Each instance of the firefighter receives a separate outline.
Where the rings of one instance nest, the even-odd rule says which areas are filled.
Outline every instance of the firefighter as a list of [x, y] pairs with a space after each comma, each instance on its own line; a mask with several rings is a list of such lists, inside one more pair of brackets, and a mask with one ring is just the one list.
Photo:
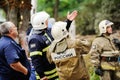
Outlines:
[[[30, 55], [32, 60], [32, 62], [34, 66], [36, 71], [40, 78], [36, 78], [38, 79], [45, 80], [56, 80], [58, 79], [58, 75], [55, 67], [55, 64], [52, 63], [52, 64], [49, 63], [46, 56], [46, 52], [49, 46], [53, 40], [53, 38], [51, 34], [51, 30], [52, 29], [48, 28], [48, 19], [50, 16], [49, 14], [44, 11], [42, 11], [37, 13], [33, 15], [32, 14], [31, 23], [33, 27], [33, 29], [32, 29], [28, 38], [28, 42], [30, 51]], [[68, 14], [67, 18], [68, 18], [67, 22], [68, 24], [66, 28], [70, 29], [69, 28], [71, 23], [77, 15], [77, 11], [72, 12], [74, 13]]]
[[56, 67], [60, 80], [90, 80], [89, 77], [88, 71], [85, 65], [85, 64], [82, 54], [84, 54], [88, 53], [90, 45], [88, 41], [86, 40], [77, 39], [73, 39], [69, 34], [68, 30], [66, 29], [67, 23], [65, 22], [59, 21], [55, 23], [52, 28], [51, 33], [54, 39], [54, 40], [51, 45], [49, 49], [48, 54], [47, 56], [50, 63], [54, 62], [56, 66]]
[[112, 34], [112, 28], [113, 22], [112, 22], [108, 20], [103, 20], [99, 23], [99, 27], [100, 35], [93, 40], [92, 45], [90, 52], [91, 56], [91, 61], [93, 64], [95, 68], [95, 73], [100, 76], [100, 79], [103, 80], [120, 80], [120, 76], [119, 69], [120, 71], [119, 65], [119, 61], [118, 61], [120, 53], [119, 52], [118, 48], [116, 48], [110, 35]]

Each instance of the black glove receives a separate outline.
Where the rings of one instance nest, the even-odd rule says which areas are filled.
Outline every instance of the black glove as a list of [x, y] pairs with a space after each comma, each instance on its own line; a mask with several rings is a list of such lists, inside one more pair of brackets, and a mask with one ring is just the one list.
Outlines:
[[115, 38], [112, 40], [116, 48], [117, 47], [120, 51], [120, 40], [119, 40]]
[[101, 67], [99, 67], [95, 69], [95, 73], [100, 76], [103, 76], [103, 69], [102, 71]]

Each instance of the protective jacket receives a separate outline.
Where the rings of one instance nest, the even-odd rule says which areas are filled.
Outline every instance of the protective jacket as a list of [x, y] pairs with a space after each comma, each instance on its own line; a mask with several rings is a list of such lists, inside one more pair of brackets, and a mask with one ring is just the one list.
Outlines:
[[39, 33], [36, 33], [30, 36], [29, 40], [28, 44], [29, 42], [30, 53], [30, 57], [31, 55], [32, 62], [36, 70], [36, 71], [41, 78], [45, 76], [47, 76], [49, 80], [53, 80], [57, 78], [55, 77], [58, 77], [56, 72], [55, 65], [54, 64], [50, 64], [47, 59], [46, 56], [46, 51], [49, 46], [51, 43], [51, 42], [53, 39], [50, 33], [50, 31], [48, 28], [45, 32], [43, 31], [39, 31]]
[[90, 51], [91, 56], [91, 60], [95, 67], [101, 66], [103, 70], [115, 70], [120, 69], [117, 67], [119, 67], [118, 63], [120, 62], [118, 62], [119, 56], [120, 54], [118, 50], [113, 43], [110, 36], [103, 35], [98, 37], [93, 41], [91, 50]]
[[18, 61], [25, 67], [27, 68], [29, 72], [27, 73], [30, 74], [31, 68], [30, 70], [30, 65], [25, 53], [25, 52], [21, 47], [21, 46], [16, 43], [13, 39], [7, 36], [3, 36], [0, 40], [0, 80], [29, 80], [30, 75], [25, 76], [23, 73], [13, 70], [10, 66], [10, 64]]
[[82, 54], [84, 54], [88, 53], [89, 49], [88, 42], [79, 40], [79, 39], [64, 38], [64, 39], [56, 43], [54, 40], [50, 47], [48, 53], [48, 55], [47, 56], [50, 62], [54, 62], [56, 64], [56, 68], [60, 78], [60, 80], [89, 80], [89, 75], [87, 70], [85, 64]]

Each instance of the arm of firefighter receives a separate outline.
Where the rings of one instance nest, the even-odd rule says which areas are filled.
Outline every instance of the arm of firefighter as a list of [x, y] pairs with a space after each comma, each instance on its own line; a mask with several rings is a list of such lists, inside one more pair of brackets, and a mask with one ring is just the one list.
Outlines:
[[12, 63], [11, 62], [10, 67], [15, 70], [24, 74], [25, 75], [27, 75], [28, 71], [27, 68], [26, 68], [19, 62], [14, 62], [16, 63]]
[[91, 58], [91, 63], [97, 68], [99, 65], [100, 67], [100, 56], [102, 52], [102, 47], [101, 47], [99, 42], [97, 42], [94, 40], [93, 42], [90, 50], [89, 53], [91, 56], [90, 60]]
[[68, 31], [72, 22], [73, 21], [67, 20], [66, 23], [67, 21], [67, 26], [66, 27], [67, 31]]
[[50, 50], [48, 48], [47, 53], [47, 58], [50, 64], [51, 63], [54, 61], [52, 59]]
[[80, 53], [83, 54], [87, 54], [89, 52], [91, 44], [90, 42], [86, 40], [76, 39], [76, 45], [79, 49], [80, 47]]

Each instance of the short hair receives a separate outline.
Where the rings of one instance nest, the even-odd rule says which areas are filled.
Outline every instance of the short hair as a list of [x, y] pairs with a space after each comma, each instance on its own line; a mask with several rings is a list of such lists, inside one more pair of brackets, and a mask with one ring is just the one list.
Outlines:
[[5, 22], [0, 25], [0, 31], [1, 35], [9, 34], [9, 31], [10, 29], [13, 25], [13, 23], [9, 21], [7, 22]]

